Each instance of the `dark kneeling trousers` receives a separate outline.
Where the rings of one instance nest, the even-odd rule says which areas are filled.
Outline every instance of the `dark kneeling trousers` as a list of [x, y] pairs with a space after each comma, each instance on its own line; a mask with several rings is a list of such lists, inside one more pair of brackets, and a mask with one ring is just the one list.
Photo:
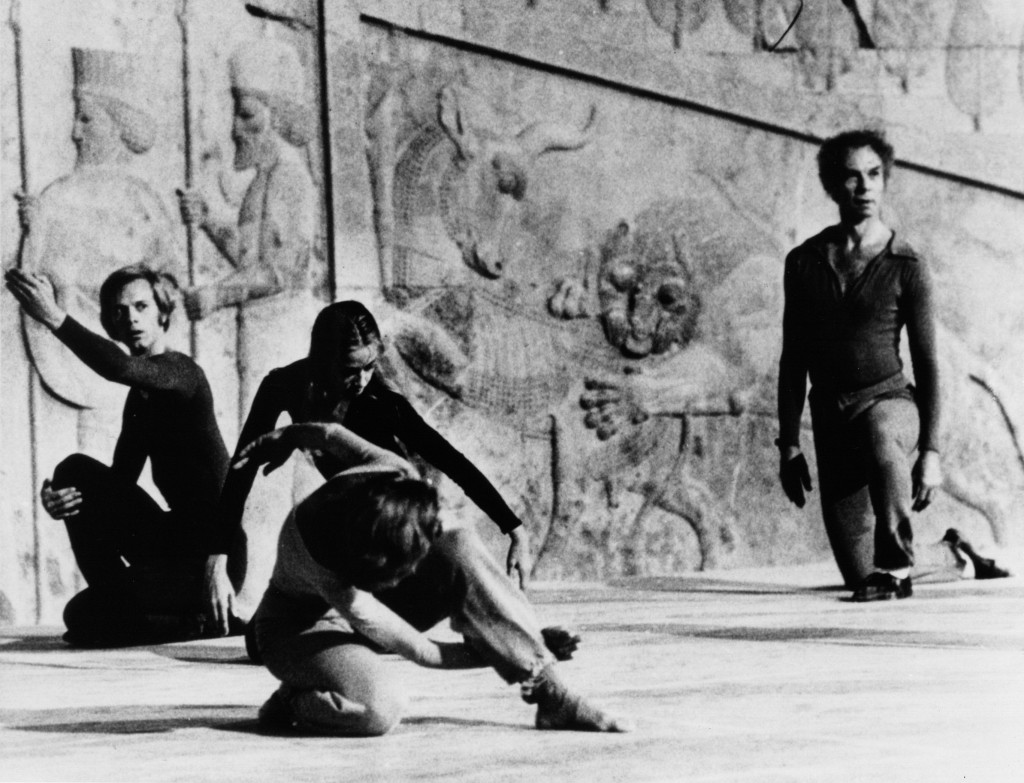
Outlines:
[[201, 597], [204, 557], [197, 545], [197, 534], [188, 522], [161, 508], [143, 488], [115, 474], [111, 468], [90, 457], [77, 453], [63, 460], [54, 471], [53, 488], [76, 487], [83, 495], [78, 513], [64, 520], [76, 562], [89, 587], [71, 598], [64, 611], [68, 642], [85, 646], [118, 646], [194, 638], [201, 634]]
[[895, 570], [914, 565], [914, 556], [911, 523], [912, 486], [910, 456], [916, 447], [919, 429], [918, 409], [913, 401], [902, 397], [880, 400], [850, 421], [834, 407], [812, 398], [811, 409], [823, 518], [837, 563], [848, 586], [856, 586], [874, 569]]

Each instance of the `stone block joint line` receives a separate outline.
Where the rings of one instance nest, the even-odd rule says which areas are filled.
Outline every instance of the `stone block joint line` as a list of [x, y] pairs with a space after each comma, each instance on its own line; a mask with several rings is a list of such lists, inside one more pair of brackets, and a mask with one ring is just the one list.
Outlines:
[[[477, 42], [399, 24], [384, 18], [367, 14], [360, 14], [360, 23], [402, 33], [410, 37], [451, 47], [462, 51], [489, 57], [512, 64], [527, 67], [553, 75], [573, 79], [667, 105], [690, 110], [755, 129], [818, 146], [824, 141], [825, 137], [781, 124], [634, 84], [628, 83], [569, 66], [499, 49]], [[897, 158], [893, 164], [900, 168], [1019, 200], [1024, 200], [1024, 191], [911, 160]]]

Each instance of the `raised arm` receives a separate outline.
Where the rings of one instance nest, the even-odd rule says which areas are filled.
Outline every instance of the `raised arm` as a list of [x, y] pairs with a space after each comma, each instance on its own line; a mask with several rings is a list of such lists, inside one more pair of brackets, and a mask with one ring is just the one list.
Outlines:
[[263, 435], [274, 430], [281, 414], [287, 411], [291, 389], [287, 381], [279, 374], [284, 371], [274, 370], [260, 383], [240, 433], [232, 460], [233, 466], [228, 472], [222, 489], [218, 506], [217, 525], [208, 543], [208, 553], [214, 555], [227, 553], [235, 536], [241, 528], [245, 504], [255, 479], [259, 464], [252, 460], [241, 465], [236, 464], [244, 448]]
[[190, 397], [198, 389], [199, 377], [193, 364], [178, 361], [129, 356], [116, 343], [93, 332], [71, 317], [57, 304], [51, 281], [45, 276], [12, 269], [6, 273], [6, 285], [21, 305], [25, 313], [48, 328], [81, 360], [95, 372], [110, 381], [146, 390], [173, 390]]
[[523, 524], [510, 508], [495, 487], [473, 463], [454, 447], [439, 433], [426, 423], [406, 400], [400, 397], [398, 401], [398, 436], [405, 445], [455, 482], [478, 507], [482, 510], [496, 523], [503, 533], [508, 534]]
[[200, 377], [194, 365], [190, 362], [177, 360], [185, 358], [179, 355], [175, 358], [166, 354], [154, 358], [129, 356], [116, 343], [93, 332], [69, 315], [53, 333], [89, 367], [107, 380], [143, 390], [175, 391], [185, 397], [191, 397], [199, 387]]
[[382, 647], [424, 667], [435, 668], [473, 668], [485, 665], [484, 661], [464, 644], [436, 642], [420, 632], [369, 593], [350, 587], [333, 589], [327, 599], [357, 631]]
[[399, 455], [375, 445], [339, 424], [330, 422], [308, 422], [287, 426], [261, 436], [244, 448], [237, 458], [234, 467], [240, 469], [250, 463], [265, 464], [264, 473], [268, 473], [282, 465], [295, 449], [304, 449], [325, 451], [339, 458], [347, 466], [346, 471], [375, 470], [390, 468], [410, 476], [418, 476], [414, 466]]
[[475, 465], [423, 420], [404, 397], [399, 396], [396, 402], [398, 417], [398, 435], [404, 444], [454, 481], [477, 506], [486, 513], [511, 540], [506, 559], [506, 571], [510, 577], [516, 572], [520, 587], [525, 588], [531, 566], [531, 558], [527, 536], [522, 522], [493, 485]]

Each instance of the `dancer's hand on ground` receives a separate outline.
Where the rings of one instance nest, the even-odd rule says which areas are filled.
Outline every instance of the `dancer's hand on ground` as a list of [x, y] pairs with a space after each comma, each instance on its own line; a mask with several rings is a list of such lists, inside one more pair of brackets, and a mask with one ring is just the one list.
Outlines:
[[53, 489], [50, 478], [43, 481], [40, 495], [43, 507], [49, 516], [55, 520], [61, 520], [78, 515], [83, 501], [81, 492], [76, 487], [68, 487], [60, 489]]
[[803, 508], [806, 502], [805, 493], [810, 491], [812, 487], [808, 466], [806, 460], [801, 452], [796, 451], [795, 455], [789, 454], [783, 454], [780, 459], [779, 477], [783, 489], [788, 499], [800, 508]]
[[941, 464], [938, 452], [925, 449], [919, 456], [912, 470], [913, 511], [920, 511], [927, 507], [935, 497], [942, 482]]
[[230, 631], [230, 616], [237, 615], [235, 611], [236, 593], [227, 572], [227, 557], [223, 555], [213, 555], [207, 559], [204, 580], [204, 593], [210, 617], [222, 636], [227, 636]]
[[19, 269], [11, 269], [6, 272], [5, 278], [6, 286], [16, 298], [26, 314], [51, 329], [57, 329], [63, 322], [67, 315], [57, 303], [53, 285], [49, 278], [43, 275], [25, 272]]
[[520, 588], [525, 590], [532, 564], [527, 535], [522, 525], [512, 530], [509, 534], [511, 540], [506, 561], [507, 575], [517, 579]]

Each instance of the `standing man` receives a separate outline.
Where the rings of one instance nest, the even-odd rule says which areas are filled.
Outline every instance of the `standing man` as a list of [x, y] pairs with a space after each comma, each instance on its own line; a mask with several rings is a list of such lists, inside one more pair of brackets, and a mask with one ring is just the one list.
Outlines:
[[[808, 376], [812, 385], [809, 396], [824, 520], [837, 563], [856, 602], [909, 597], [912, 593], [910, 571], [914, 558], [910, 513], [928, 507], [942, 479], [937, 443], [940, 421], [938, 372], [930, 274], [924, 260], [880, 218], [894, 152], [881, 133], [858, 129], [825, 140], [818, 153], [819, 178], [839, 210], [839, 221], [791, 251], [786, 260], [784, 279], [785, 304], [778, 393], [780, 480], [788, 498], [800, 508], [811, 485], [807, 464], [800, 448], [800, 425]], [[907, 380], [899, 354], [900, 331], [906, 326], [916, 387]], [[911, 469], [908, 457], [917, 446], [918, 456]]]
[[[42, 503], [49, 516], [65, 523], [74, 555], [88, 588], [74, 596], [65, 608], [66, 640], [76, 646], [118, 646], [192, 638], [204, 634], [201, 594], [207, 536], [211, 535], [218, 496], [227, 470], [228, 455], [215, 418], [211, 390], [204, 372], [190, 357], [169, 348], [166, 337], [177, 289], [172, 277], [139, 264], [114, 271], [100, 287], [100, 320], [111, 341], [84, 327], [57, 303], [52, 282], [44, 275], [13, 269], [6, 273], [6, 284], [27, 316], [50, 330], [79, 360], [104, 379], [128, 386], [121, 430], [110, 467], [84, 454], [73, 454], [62, 461], [41, 488]], [[137, 482], [148, 458], [154, 482], [169, 507], [165, 512]]]

